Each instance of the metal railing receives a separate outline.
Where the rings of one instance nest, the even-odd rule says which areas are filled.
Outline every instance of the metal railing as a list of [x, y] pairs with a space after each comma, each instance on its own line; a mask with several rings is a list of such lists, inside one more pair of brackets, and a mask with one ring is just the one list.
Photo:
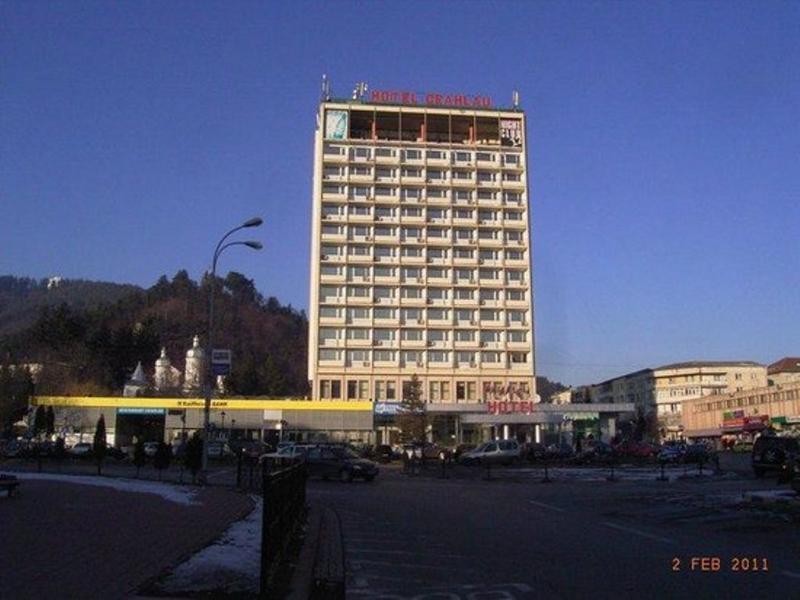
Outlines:
[[294, 462], [288, 466], [276, 465], [277, 470], [272, 470], [265, 464], [262, 471], [263, 517], [262, 523], [260, 597], [267, 598], [277, 568], [293, 534], [301, 524], [304, 517], [306, 505], [306, 466], [302, 463]]

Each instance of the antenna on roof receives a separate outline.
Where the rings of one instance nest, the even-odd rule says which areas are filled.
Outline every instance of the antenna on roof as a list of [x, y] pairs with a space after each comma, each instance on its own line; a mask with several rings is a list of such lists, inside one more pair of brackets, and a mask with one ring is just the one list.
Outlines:
[[328, 79], [326, 74], [323, 74], [322, 79], [322, 88], [321, 93], [322, 101], [329, 101], [331, 96], [330, 95], [330, 82]]
[[363, 82], [358, 82], [355, 86], [352, 96], [352, 100], [363, 100], [363, 96], [364, 96], [368, 89], [367, 83]]
[[520, 108], [519, 107], [520, 99], [519, 92], [515, 90], [512, 94], [512, 102], [514, 109]]

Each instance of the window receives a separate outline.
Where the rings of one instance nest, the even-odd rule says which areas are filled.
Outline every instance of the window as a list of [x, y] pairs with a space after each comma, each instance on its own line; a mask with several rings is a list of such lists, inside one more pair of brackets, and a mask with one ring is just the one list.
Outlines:
[[401, 198], [406, 199], [417, 199], [421, 198], [421, 190], [417, 188], [403, 188], [401, 192]]
[[467, 241], [472, 239], [472, 230], [466, 229], [455, 229], [455, 236], [457, 240], [465, 240]]
[[336, 307], [322, 306], [319, 313], [321, 318], [339, 318], [341, 313], [341, 309]]
[[437, 188], [429, 188], [425, 191], [428, 198], [446, 198], [447, 194], [446, 190]]
[[341, 338], [341, 330], [334, 328], [319, 328], [319, 337], [321, 341], [335, 340]]
[[422, 299], [423, 295], [423, 288], [419, 287], [401, 287], [401, 298], [412, 299]]
[[509, 330], [507, 333], [507, 338], [509, 342], [519, 343], [523, 343], [527, 341], [527, 332], [523, 331], [515, 330]]
[[348, 254], [351, 256], [370, 256], [370, 247], [365, 245], [350, 245], [348, 248]]
[[439, 342], [444, 342], [448, 341], [449, 337], [449, 332], [446, 330], [428, 330], [428, 341]]
[[395, 330], [391, 329], [375, 329], [373, 335], [374, 340], [384, 342], [389, 342], [395, 340]]
[[352, 148], [353, 157], [357, 158], [366, 159], [370, 158], [371, 154], [370, 149], [363, 147]]
[[428, 248], [427, 254], [428, 258], [441, 259], [447, 259], [447, 250], [443, 248]]
[[341, 382], [338, 380], [320, 380], [320, 394], [323, 399], [341, 399]]
[[439, 279], [443, 279], [448, 277], [448, 269], [437, 267], [429, 267], [427, 273], [429, 278]]
[[361, 366], [364, 363], [368, 363], [370, 354], [368, 350], [347, 350], [347, 362], [351, 365]]
[[481, 352], [481, 358], [483, 363], [496, 364], [500, 362], [500, 352]]
[[348, 328], [347, 333], [347, 339], [352, 340], [365, 340], [369, 339], [369, 329], [363, 328]]
[[448, 319], [448, 309], [432, 308], [428, 310], [428, 316], [427, 314], [429, 320], [436, 320], [440, 321]]
[[521, 260], [525, 257], [523, 251], [519, 250], [505, 250], [505, 256], [507, 260]]
[[474, 259], [474, 250], [466, 248], [454, 248], [454, 257], [461, 259]]
[[421, 309], [415, 308], [406, 308], [402, 310], [402, 317], [405, 322], [415, 322], [422, 319], [422, 313]]
[[[401, 213], [402, 217], [422, 217], [422, 208], [418, 207], [403, 207]], [[403, 190], [406, 191], [408, 190]]]
[[395, 270], [393, 267], [381, 266], [377, 266], [373, 268], [375, 277], [384, 278], [391, 278], [395, 276]]
[[509, 301], [525, 301], [525, 292], [521, 290], [506, 290], [506, 299]]
[[435, 300], [446, 300], [449, 296], [448, 289], [444, 288], [428, 288], [428, 298]]
[[480, 332], [480, 341], [483, 343], [494, 343], [500, 341], [500, 332], [492, 330], [484, 330]]
[[423, 248], [418, 246], [403, 246], [401, 249], [401, 255], [404, 257], [423, 257]]
[[468, 201], [472, 200], [472, 192], [469, 190], [457, 190], [454, 192], [456, 201]]
[[455, 288], [454, 292], [454, 296], [456, 300], [472, 300], [474, 297], [474, 289], [468, 288]]
[[347, 320], [349, 321], [362, 320], [369, 319], [370, 315], [369, 309], [364, 307], [358, 307], [360, 308], [353, 307], [355, 308], [347, 308]]
[[428, 181], [444, 181], [446, 178], [446, 174], [444, 170], [438, 169], [432, 169], [428, 168], [427, 171], [427, 177]]
[[339, 361], [341, 358], [341, 351], [333, 349], [319, 349], [319, 361]]
[[445, 209], [435, 208], [428, 208], [427, 215], [429, 219], [441, 219], [446, 218], [447, 213]]
[[516, 364], [522, 364], [528, 362], [528, 353], [524, 352], [511, 352], [509, 354], [510, 362]]
[[396, 212], [395, 208], [379, 206], [375, 208], [375, 215], [378, 219], [391, 218], [395, 216]]
[[401, 333], [401, 339], [404, 341], [423, 341], [423, 329], [404, 329]]
[[330, 194], [336, 195], [344, 193], [344, 186], [333, 184], [327, 184], [327, 183], [323, 185], [322, 191], [323, 195]]
[[341, 267], [336, 265], [323, 264], [321, 267], [321, 274], [325, 276], [337, 276], [341, 274]]
[[355, 176], [371, 176], [371, 168], [364, 166], [354, 166], [356, 165], [350, 167], [350, 175]]
[[454, 211], [454, 217], [461, 219], [473, 219], [473, 210], [469, 209], [461, 208], [456, 208]]
[[365, 286], [348, 286], [347, 296], [353, 298], [365, 298], [369, 296], [370, 288]]
[[456, 318], [459, 323], [471, 323], [474, 319], [474, 314], [472, 310], [456, 310]]
[[[355, 199], [366, 199], [370, 194], [370, 188], [362, 186], [350, 186], [350, 198]], [[353, 207], [351, 205], [350, 210], [351, 208], [350, 214], [354, 214], [352, 211]]]
[[328, 217], [339, 216], [344, 213], [344, 207], [342, 206], [327, 204], [323, 204], [322, 211], [323, 217]]
[[473, 364], [475, 361], [475, 356], [474, 352], [467, 352], [461, 351], [457, 353], [457, 360], [459, 364]]
[[395, 150], [388, 148], [377, 148], [375, 151], [375, 156], [378, 157], [390, 158], [395, 156]]
[[421, 159], [422, 155], [420, 150], [414, 149], [407, 149], [403, 151], [403, 160], [417, 160]]
[[397, 191], [396, 188], [389, 187], [377, 186], [375, 189], [375, 193], [376, 197], [383, 197], [383, 198], [395, 196]]
[[384, 307], [376, 307], [374, 310], [374, 318], [377, 320], [392, 320], [396, 318], [396, 310], [392, 308]]
[[461, 342], [473, 342], [475, 338], [475, 331], [471, 330], [455, 330], [455, 340]]
[[413, 365], [422, 364], [422, 357], [420, 351], [410, 351], [406, 350], [401, 352], [401, 359], [404, 365], [412, 366]]
[[322, 302], [329, 301], [334, 301], [339, 299], [340, 293], [340, 288], [337, 286], [320, 286], [320, 299]]
[[429, 363], [445, 363], [449, 362], [449, 352], [443, 351], [433, 350], [428, 352], [428, 359]]
[[478, 190], [477, 197], [479, 201], [495, 201], [497, 197], [497, 192], [488, 190]]
[[389, 350], [376, 350], [373, 355], [374, 361], [377, 362], [395, 362], [396, 358], [396, 352]]

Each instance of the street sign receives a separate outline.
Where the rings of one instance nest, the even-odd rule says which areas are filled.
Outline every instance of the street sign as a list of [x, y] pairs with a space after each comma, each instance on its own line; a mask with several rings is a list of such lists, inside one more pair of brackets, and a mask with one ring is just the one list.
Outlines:
[[226, 376], [230, 374], [231, 368], [231, 349], [213, 349], [211, 356], [211, 364], [212, 374], [215, 376]]
[[402, 411], [402, 407], [401, 403], [387, 402], [374, 402], [374, 411], [375, 415], [386, 416], [393, 416], [398, 414]]

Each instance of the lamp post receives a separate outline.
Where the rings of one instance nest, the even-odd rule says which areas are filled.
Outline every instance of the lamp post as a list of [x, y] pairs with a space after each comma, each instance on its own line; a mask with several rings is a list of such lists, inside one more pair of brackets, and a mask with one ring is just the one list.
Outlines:
[[225, 411], [222, 411], [221, 414], [221, 428], [224, 435], [225, 425], [225, 419], [226, 415]]
[[205, 360], [204, 395], [204, 423], [202, 463], [199, 480], [201, 484], [205, 484], [207, 480], [208, 456], [208, 443], [210, 439], [210, 411], [214, 377], [212, 373], [211, 363], [214, 309], [214, 295], [216, 279], [216, 265], [221, 253], [231, 246], [240, 245], [256, 250], [262, 249], [263, 245], [256, 241], [234, 241], [225, 243], [226, 239], [234, 233], [242, 229], [260, 226], [264, 221], [259, 217], [255, 217], [248, 220], [241, 225], [230, 230], [220, 239], [215, 248], [212, 261], [209, 297], [208, 321], [206, 345]]

